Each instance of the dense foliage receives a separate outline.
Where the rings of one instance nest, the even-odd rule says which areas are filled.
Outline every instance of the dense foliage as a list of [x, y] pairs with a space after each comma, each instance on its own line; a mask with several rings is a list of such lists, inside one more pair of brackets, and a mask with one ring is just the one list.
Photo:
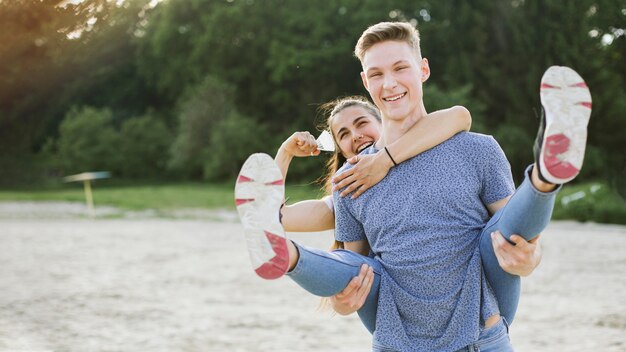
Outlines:
[[[473, 130], [494, 135], [508, 155], [516, 175], [532, 160], [531, 145], [538, 123], [538, 85], [543, 71], [550, 65], [571, 65], [584, 76], [591, 88], [594, 106], [589, 139], [590, 145], [582, 180], [604, 180], [625, 195], [626, 162], [625, 71], [626, 38], [624, 31], [626, 4], [623, 0], [512, 0], [508, 1], [344, 0], [310, 1], [288, 0], [204, 0], [128, 1], [86, 0], [77, 4], [60, 0], [0, 0], [0, 131], [0, 184], [31, 183], [79, 171], [108, 170], [123, 178], [162, 178], [227, 180], [232, 177], [247, 154], [256, 151], [272, 152], [296, 129], [313, 131], [320, 122], [316, 106], [339, 95], [366, 94], [359, 77], [359, 64], [351, 52], [358, 36], [368, 25], [385, 20], [406, 20], [415, 23], [422, 34], [422, 52], [429, 60], [433, 74], [425, 86], [425, 106], [431, 110], [458, 104], [467, 106], [474, 116]], [[290, 176], [314, 179], [320, 174], [321, 160], [299, 161]]]

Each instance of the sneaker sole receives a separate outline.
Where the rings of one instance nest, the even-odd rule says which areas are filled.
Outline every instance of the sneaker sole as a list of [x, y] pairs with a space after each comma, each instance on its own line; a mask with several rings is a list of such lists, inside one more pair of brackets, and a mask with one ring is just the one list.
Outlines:
[[288, 269], [288, 255], [287, 244], [284, 230], [279, 220], [279, 211], [284, 199], [284, 182], [280, 171], [272, 158], [266, 154], [258, 153], [250, 156], [242, 167], [235, 186], [235, 202], [240, 219], [243, 225], [248, 250], [251, 262], [256, 274], [265, 279], [276, 279], [284, 275]]
[[570, 68], [559, 66], [551, 66], [544, 74], [541, 81], [540, 96], [545, 113], [545, 129], [539, 161], [543, 177], [548, 181], [555, 184], [562, 184], [570, 181], [576, 177], [582, 168], [587, 138], [587, 127], [591, 112], [592, 101], [589, 89], [580, 75]]

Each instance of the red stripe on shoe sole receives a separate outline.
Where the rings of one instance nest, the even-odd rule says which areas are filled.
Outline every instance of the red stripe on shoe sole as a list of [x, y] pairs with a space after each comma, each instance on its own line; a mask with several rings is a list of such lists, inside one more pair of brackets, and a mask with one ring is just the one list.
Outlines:
[[544, 155], [551, 157], [561, 154], [567, 151], [569, 148], [570, 141], [568, 137], [561, 133], [547, 136], [544, 143], [545, 150], [544, 151]]
[[569, 138], [563, 134], [556, 134], [548, 137], [544, 140], [543, 160], [547, 170], [554, 177], [562, 179], [567, 179], [575, 176], [581, 171], [575, 167], [569, 162], [558, 157], [569, 150], [570, 142]]
[[590, 102], [579, 102], [575, 104], [578, 105], [586, 107], [590, 109], [592, 109], [592, 103]]
[[265, 183], [265, 185], [282, 185], [284, 184], [284, 180], [280, 179], [281, 180], [277, 180], [272, 182]]
[[286, 238], [264, 231], [267, 239], [269, 240], [273, 250], [277, 254], [270, 261], [265, 263], [256, 269], [255, 272], [261, 277], [265, 279], [276, 279], [283, 276], [287, 272], [289, 263], [289, 258]]
[[254, 201], [256, 200], [254, 199], [235, 199], [236, 206], [240, 206], [240, 205]]
[[546, 163], [546, 167], [551, 175], [557, 178], [564, 179], [569, 179], [575, 177], [581, 171], [575, 167], [570, 163], [566, 161], [562, 161], [555, 158], [548, 160], [544, 159], [544, 163]]
[[254, 181], [254, 180], [243, 175], [240, 175], [237, 180], [237, 183], [247, 182], [251, 182]]
[[588, 88], [588, 87], [585, 82], [582, 82], [568, 86], [571, 87]]
[[540, 88], [543, 89], [561, 89], [560, 87], [551, 85], [547, 83], [542, 83]]

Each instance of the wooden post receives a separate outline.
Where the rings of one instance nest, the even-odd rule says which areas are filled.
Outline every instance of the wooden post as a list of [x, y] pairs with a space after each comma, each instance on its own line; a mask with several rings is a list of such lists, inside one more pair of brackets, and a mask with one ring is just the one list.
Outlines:
[[91, 184], [92, 180], [109, 178], [111, 173], [104, 171], [98, 172], [87, 172], [75, 175], [64, 177], [64, 182], [74, 182], [83, 181], [88, 215], [91, 219], [95, 218], [95, 210], [92, 191]]
[[95, 212], [94, 208], [93, 197], [91, 187], [90, 180], [85, 180], [84, 183], [84, 187], [87, 205], [88, 213], [91, 218], [95, 218]]

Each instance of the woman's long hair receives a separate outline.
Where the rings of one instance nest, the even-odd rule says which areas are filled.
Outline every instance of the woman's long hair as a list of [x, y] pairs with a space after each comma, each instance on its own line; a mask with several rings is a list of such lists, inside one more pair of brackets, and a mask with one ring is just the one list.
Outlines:
[[[319, 178], [323, 184], [326, 195], [332, 196], [332, 178], [339, 169], [347, 160], [341, 152], [332, 129], [332, 122], [336, 115], [345, 109], [350, 107], [357, 106], [362, 108], [369, 112], [375, 118], [380, 122], [381, 118], [379, 111], [368, 99], [362, 96], [348, 96], [335, 99], [320, 106], [320, 110], [324, 116], [328, 116], [320, 128], [329, 132], [333, 138], [335, 146], [335, 151], [326, 164], [326, 173]], [[320, 310], [330, 308], [330, 298], [322, 298], [319, 307]], [[340, 241], [335, 240], [331, 246], [329, 250], [344, 249], [344, 243]]]
[[[366, 98], [362, 96], [348, 96], [335, 99], [320, 106], [320, 110], [324, 116], [328, 116], [325, 121], [321, 126], [322, 130], [328, 131], [331, 135], [335, 144], [335, 151], [326, 164], [326, 173], [321, 177], [326, 195], [332, 195], [332, 178], [339, 169], [347, 160], [341, 152], [332, 129], [332, 122], [336, 115], [347, 108], [355, 106], [361, 107], [367, 111], [380, 122], [381, 118], [379, 110]], [[343, 242], [336, 241], [331, 247], [331, 250], [344, 248]]]

